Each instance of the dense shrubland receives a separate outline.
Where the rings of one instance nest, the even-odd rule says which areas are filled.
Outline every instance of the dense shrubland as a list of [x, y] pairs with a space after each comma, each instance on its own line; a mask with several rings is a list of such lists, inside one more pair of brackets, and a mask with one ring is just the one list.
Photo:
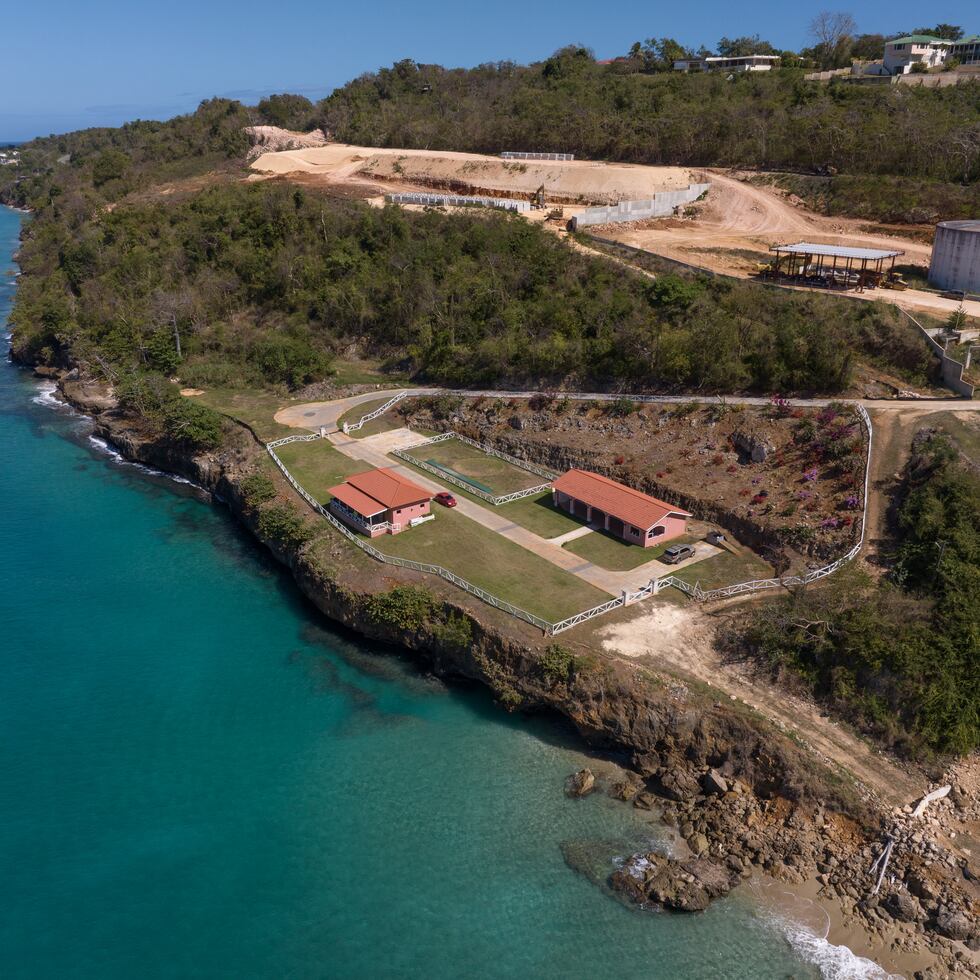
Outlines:
[[980, 745], [980, 544], [980, 480], [945, 436], [933, 434], [919, 444], [910, 463], [906, 490], [897, 515], [899, 543], [890, 580], [877, 585], [856, 569], [843, 571], [822, 586], [758, 608], [732, 643], [737, 649], [761, 661], [776, 674], [801, 684], [837, 708], [857, 725], [910, 755], [930, 751], [968, 753]]
[[298, 387], [329, 375], [332, 352], [352, 343], [421, 379], [457, 385], [577, 383], [596, 386], [837, 392], [848, 386], [855, 358], [884, 358], [888, 367], [921, 377], [929, 368], [928, 353], [892, 307], [762, 288], [754, 284], [663, 275], [654, 281], [577, 251], [517, 217], [481, 211], [451, 216], [341, 202], [279, 183], [217, 185], [187, 200], [121, 205], [73, 228], [48, 208], [32, 223], [21, 261], [25, 271], [13, 316], [16, 356], [49, 364], [82, 359], [93, 371], [177, 373], [185, 384]]
[[341, 140], [372, 145], [439, 148], [494, 153], [507, 149], [567, 151], [589, 158], [697, 166], [736, 166], [824, 172], [830, 167], [845, 173], [910, 177], [960, 184], [975, 183], [980, 176], [980, 83], [936, 89], [900, 86], [822, 85], [803, 81], [802, 72], [788, 69], [727, 78], [722, 74], [640, 73], [621, 65], [599, 66], [585, 49], [565, 49], [544, 62], [524, 67], [507, 62], [454, 70], [406, 61], [349, 82], [320, 104], [325, 125]]
[[233, 100], [214, 99], [203, 102], [196, 112], [163, 122], [138, 120], [116, 128], [95, 128], [36, 139], [20, 147], [22, 166], [4, 168], [0, 176], [0, 201], [18, 206], [49, 210], [70, 224], [85, 222], [94, 208], [168, 180], [176, 180], [213, 171], [241, 170], [248, 142], [243, 128], [257, 121], [256, 112]]
[[775, 183], [801, 198], [811, 210], [830, 215], [843, 215], [895, 223], [934, 223], [940, 220], [968, 219], [980, 214], [980, 182], [961, 184], [919, 178], [876, 175], [852, 175], [820, 176], [798, 174], [758, 175], [757, 180], [764, 183]]

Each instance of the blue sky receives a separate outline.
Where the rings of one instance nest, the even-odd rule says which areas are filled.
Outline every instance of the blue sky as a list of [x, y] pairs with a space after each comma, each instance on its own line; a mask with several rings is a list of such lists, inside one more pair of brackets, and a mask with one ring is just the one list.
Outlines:
[[[606, 58], [624, 52], [634, 40], [669, 34], [685, 44], [713, 46], [719, 37], [758, 33], [783, 49], [808, 45], [807, 24], [819, 5], [708, 0], [688, 3], [577, 0], [499, 1], [475, 4], [464, 0], [346, 0], [269, 0], [265, 4], [249, 0], [171, 0], [165, 3], [136, 0], [10, 0], [3, 12], [4, 47], [0, 85], [0, 141], [97, 125], [116, 125], [131, 118], [165, 118], [192, 109], [203, 98], [218, 94], [252, 102], [271, 91], [299, 91], [315, 99], [353, 77], [404, 57], [455, 66], [507, 59], [523, 62], [539, 60], [566, 43], [584, 43]], [[914, 28], [939, 21], [963, 25], [970, 32], [980, 32], [975, 4], [957, 0], [934, 7], [904, 0], [843, 3], [831, 0], [826, 9], [851, 10], [861, 31], [872, 32]]]

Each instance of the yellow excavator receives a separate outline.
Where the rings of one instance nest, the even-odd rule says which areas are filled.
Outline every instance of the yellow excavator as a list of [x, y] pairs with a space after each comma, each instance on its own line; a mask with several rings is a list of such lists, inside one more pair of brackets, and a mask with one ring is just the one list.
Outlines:
[[882, 288], [904, 291], [909, 288], [908, 284], [904, 279], [902, 274], [893, 270], [885, 277], [881, 283]]

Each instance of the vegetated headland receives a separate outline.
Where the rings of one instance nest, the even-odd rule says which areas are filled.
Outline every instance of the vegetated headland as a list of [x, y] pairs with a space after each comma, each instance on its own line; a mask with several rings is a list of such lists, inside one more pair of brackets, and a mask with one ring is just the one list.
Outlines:
[[[976, 772], [962, 761], [980, 742], [980, 611], [980, 499], [975, 426], [939, 412], [891, 426], [877, 462], [874, 562], [816, 585], [708, 614], [678, 606], [685, 643], [628, 652], [649, 611], [639, 606], [562, 634], [561, 643], [426, 574], [375, 563], [310, 511], [271, 464], [262, 442], [289, 431], [274, 419], [279, 407], [400, 383], [547, 390], [538, 412], [556, 411], [561, 389], [619, 392], [619, 406], [554, 425], [556, 455], [591, 439], [630, 439], [658, 424], [629, 405], [631, 393], [848, 396], [875, 372], [904, 387], [935, 390], [932, 356], [894, 307], [679, 273], [651, 274], [580, 247], [518, 217], [491, 212], [379, 209], [286, 179], [247, 181], [248, 127], [263, 123], [297, 131], [318, 125], [351, 142], [473, 150], [556, 146], [587, 156], [668, 164], [781, 167], [826, 176], [828, 166], [878, 187], [878, 177], [922, 190], [923, 208], [975, 193], [980, 155], [959, 159], [925, 149], [924, 132], [964, 132], [977, 124], [980, 87], [864, 89], [809, 86], [789, 68], [755, 79], [621, 73], [574, 49], [532, 66], [497, 65], [463, 72], [405, 63], [350, 84], [316, 106], [297, 96], [275, 97], [254, 108], [212, 99], [190, 116], [36, 140], [21, 147], [19, 162], [0, 173], [0, 201], [33, 210], [19, 256], [22, 273], [12, 320], [14, 358], [52, 377], [126, 455], [187, 476], [219, 496], [288, 568], [319, 610], [365, 635], [406, 646], [439, 673], [480, 680], [508, 710], [558, 710], [593, 744], [628, 757], [633, 774], [613, 792], [676, 823], [691, 855], [665, 868], [640, 865], [629, 898], [695, 909], [758, 869], [791, 881], [811, 880], [892, 950], [932, 956], [934, 975], [967, 967], [977, 946]], [[780, 437], [844, 499], [844, 468], [833, 454], [852, 441], [801, 417]], [[907, 806], [948, 772], [954, 789], [924, 822], [910, 816]], [[813, 711], [782, 731], [771, 703], [792, 696]], [[876, 892], [870, 865], [891, 839], [889, 881]], [[626, 481], [636, 463], [622, 450], [604, 462]], [[869, 752], [854, 732], [878, 745], [881, 766], [848, 764]], [[433, 422], [510, 426], [509, 418], [452, 418]], [[769, 497], [754, 491], [747, 502], [763, 520]]]

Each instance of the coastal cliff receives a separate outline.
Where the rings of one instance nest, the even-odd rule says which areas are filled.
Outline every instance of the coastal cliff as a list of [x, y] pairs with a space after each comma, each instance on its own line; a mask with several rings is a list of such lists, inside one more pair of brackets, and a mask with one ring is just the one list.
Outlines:
[[[567, 719], [586, 742], [626, 765], [627, 778], [608, 787], [611, 794], [634, 806], [653, 811], [676, 829], [696, 861], [676, 861], [676, 893], [664, 884], [664, 871], [634, 856], [632, 868], [652, 867], [648, 881], [618, 877], [620, 895], [684, 909], [683, 876], [695, 865], [726, 885], [706, 890], [711, 898], [757, 871], [798, 884], [818, 876], [823, 888], [872, 931], [901, 929], [907, 943], [922, 945], [924, 934], [949, 967], [962, 944], [980, 945], [974, 909], [956, 881], [972, 871], [930, 862], [928, 852], [909, 848], [891, 867], [922, 886], [914, 908], [888, 894], [871, 896], [865, 868], [890, 823], [886, 814], [845, 779], [819, 765], [809, 752], [744, 706], [717, 699], [717, 693], [600, 654], [586, 641], [572, 639], [556, 644], [529, 627], [447, 585], [411, 571], [378, 565], [309, 516], [316, 533], [290, 540], [273, 533], [262, 519], [263, 506], [304, 507], [268, 461], [263, 445], [246, 426], [229, 421], [224, 444], [217, 452], [196, 452], [158, 431], [151, 421], [120, 411], [106, 391], [71, 375], [58, 383], [70, 403], [93, 417], [97, 432], [129, 459], [185, 477], [222, 502], [290, 572], [304, 595], [327, 617], [368, 638], [404, 648], [436, 675], [482, 683], [510, 710], [555, 712]], [[249, 499], [248, 480], [260, 472], [275, 484], [275, 500], [258, 505]]]

